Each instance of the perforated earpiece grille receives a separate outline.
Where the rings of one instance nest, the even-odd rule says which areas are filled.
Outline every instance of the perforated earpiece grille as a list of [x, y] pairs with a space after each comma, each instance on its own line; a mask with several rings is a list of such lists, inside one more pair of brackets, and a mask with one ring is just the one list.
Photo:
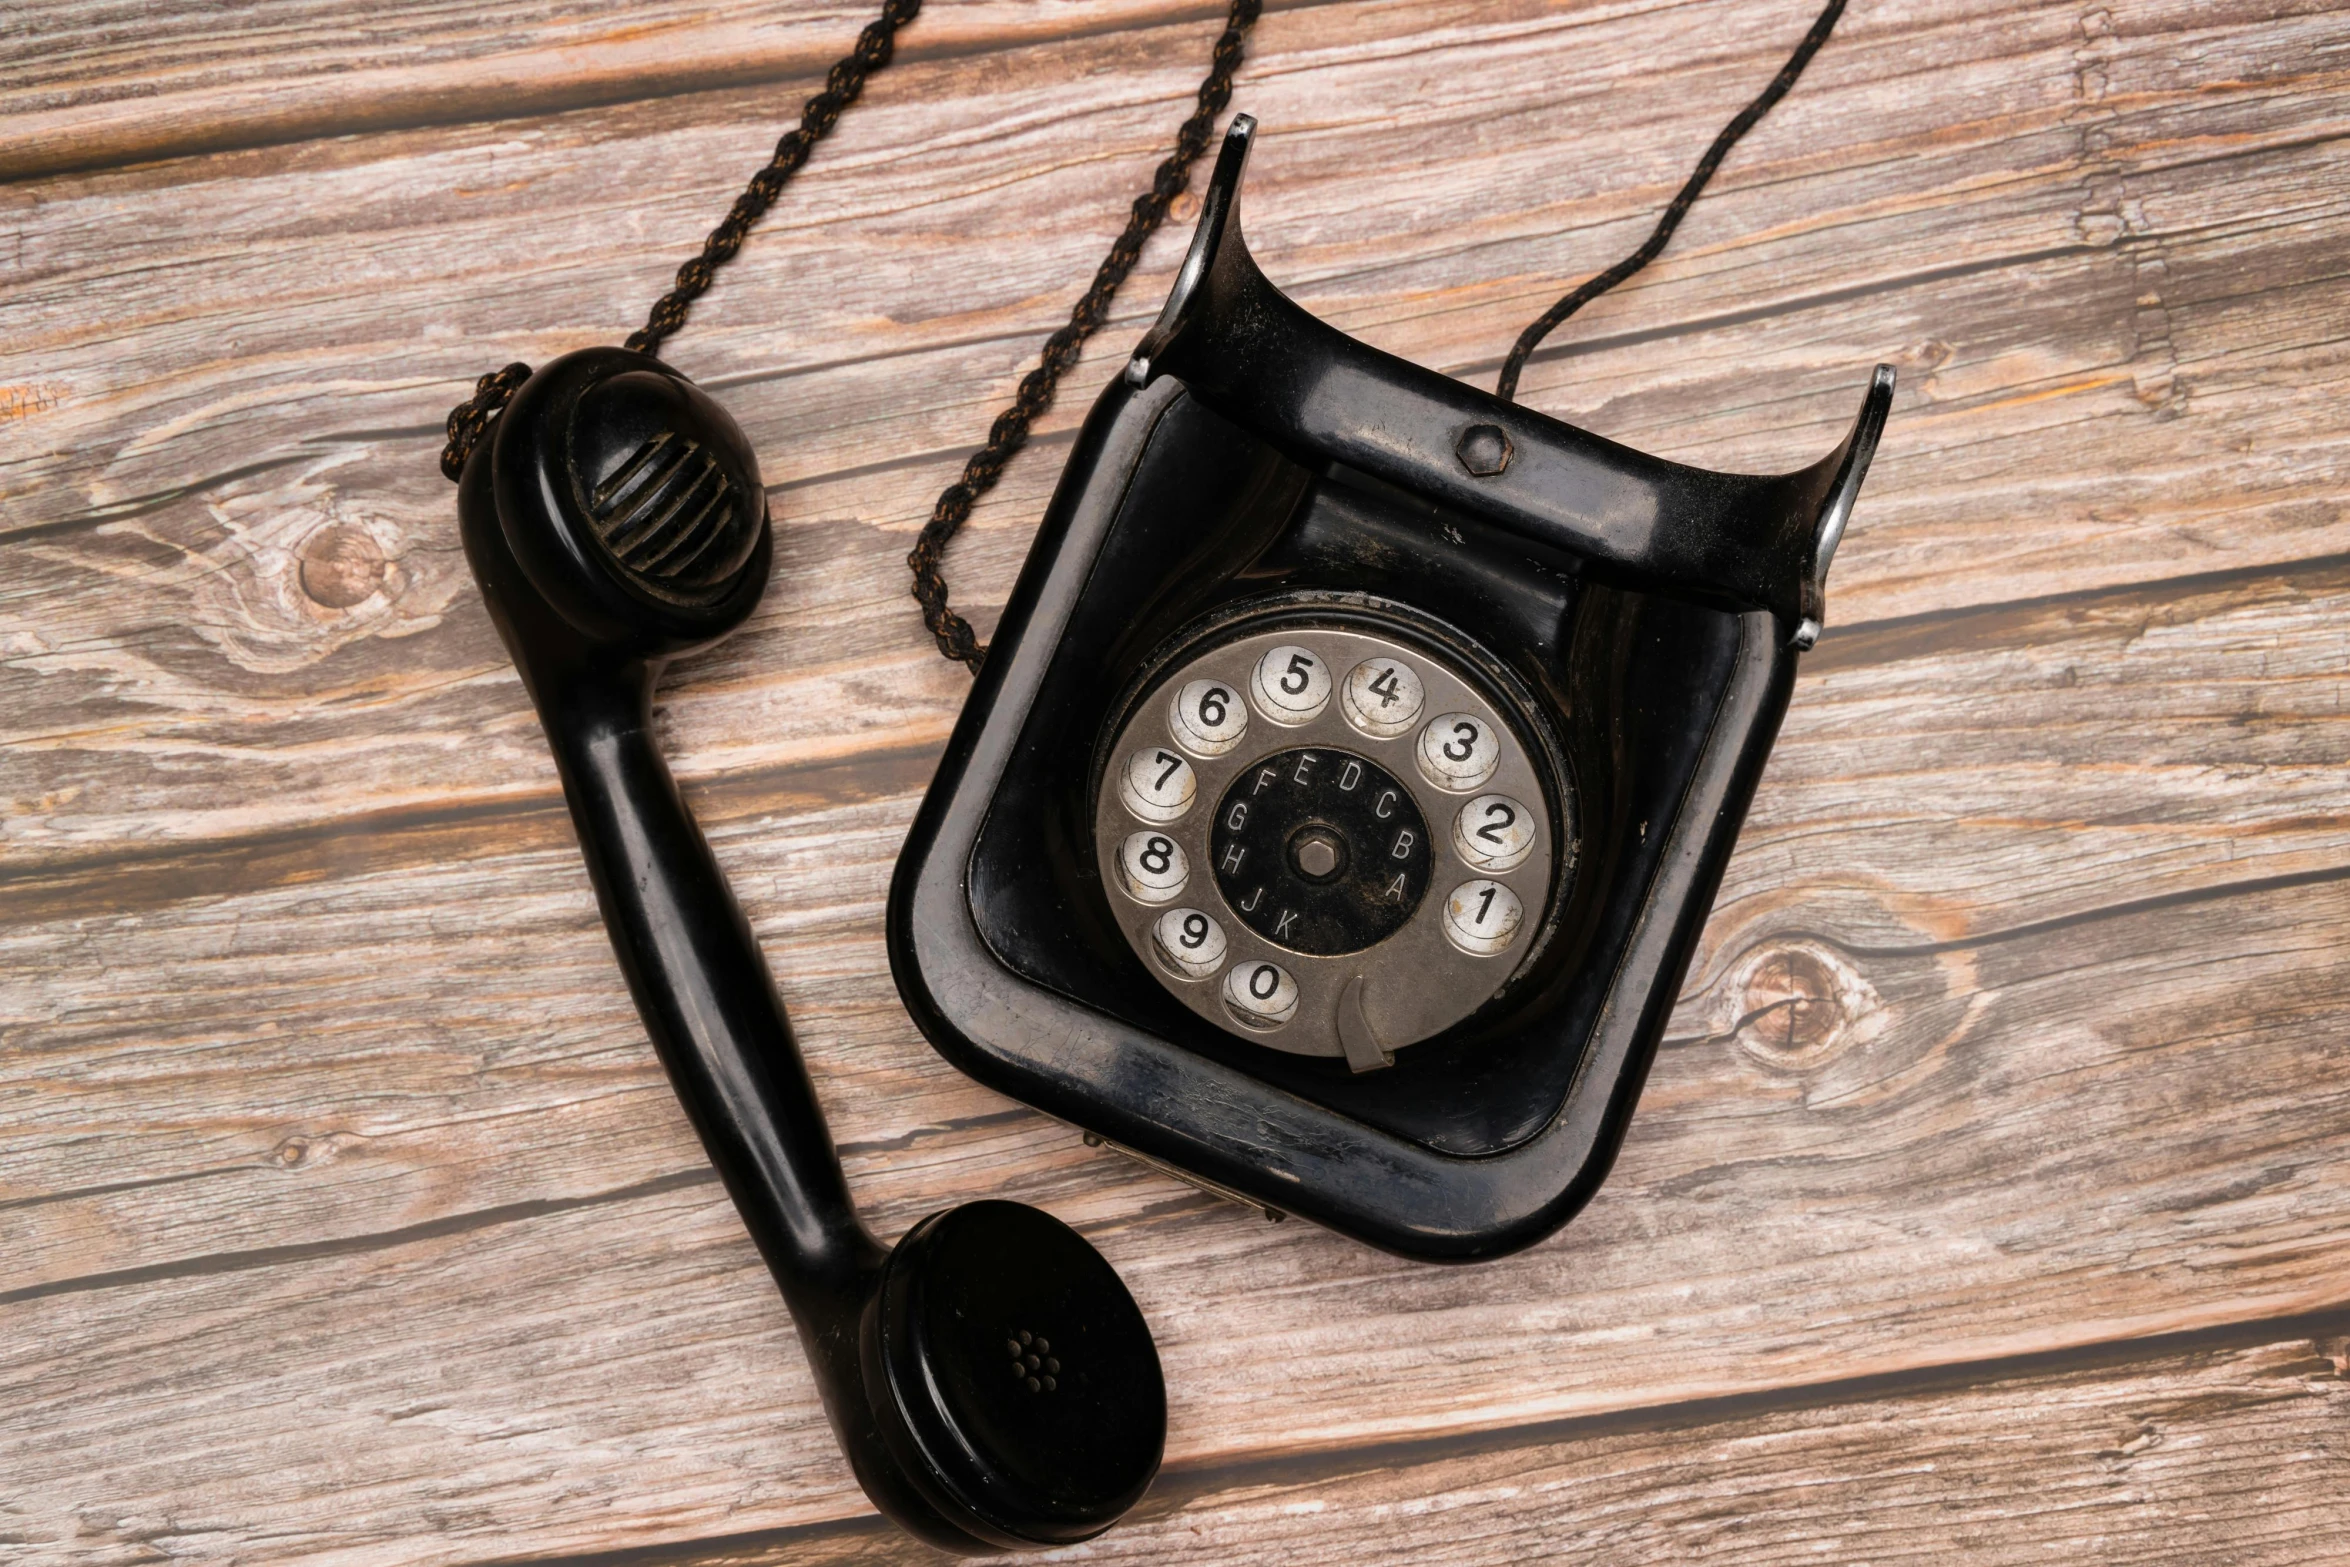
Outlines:
[[592, 492], [588, 510], [595, 534], [614, 560], [647, 590], [689, 603], [722, 594], [754, 544], [753, 513], [712, 454], [690, 437], [665, 429], [647, 440]]

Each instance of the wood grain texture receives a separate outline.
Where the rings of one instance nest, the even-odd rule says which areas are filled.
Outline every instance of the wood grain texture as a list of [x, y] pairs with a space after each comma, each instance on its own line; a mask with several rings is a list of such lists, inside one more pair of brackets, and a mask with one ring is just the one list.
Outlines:
[[[584, 13], [545, 3], [484, 9], [422, 0], [371, 7], [363, 20], [337, 5], [246, 0], [193, 11], [118, 4], [61, 5], [25, 11], [12, 30], [0, 115], [10, 127], [0, 180], [416, 124], [529, 118], [583, 105], [822, 75], [879, 8], [859, 3], [811, 3], [785, 9], [740, 1], [608, 5]], [[903, 56], [927, 58], [982, 52], [1156, 20], [1213, 15], [1205, 4], [1082, 6], [1063, 0], [929, 0], [919, 35], [906, 39]]]
[[[1139, 1520], [1072, 1559], [1327, 1560], [2317, 1560], [2344, 1526], [2338, 1343], [2350, 1290], [2350, 852], [2344, 386], [2348, 22], [2313, 3], [1857, 3], [1799, 91], [1745, 143], [1662, 263], [1578, 320], [1529, 370], [1526, 400], [1654, 450], [1722, 466], [1790, 467], [1836, 439], [1873, 358], [1902, 366], [1902, 394], [1779, 745], [1615, 1176], [1559, 1240], [1478, 1270], [1421, 1269], [1225, 1206], [1102, 1152], [945, 1068], [897, 1007], [879, 940], [886, 875], [967, 680], [929, 650], [904, 591], [910, 535], [1093, 264], [1197, 81], [1215, 6], [937, 0], [675, 344], [758, 442], [780, 528], [776, 585], [749, 630], [671, 677], [668, 739], [779, 974], [861, 1198], [884, 1233], [983, 1192], [1042, 1202], [1100, 1243], [1151, 1313], [1176, 1398], [1168, 1477]], [[0, 1554], [27, 1563], [915, 1560], [871, 1519], [830, 1444], [782, 1309], [650, 1057], [611, 963], [533, 720], [462, 569], [437, 427], [474, 373], [623, 333], [863, 18], [860, 7], [636, 1], [587, 13], [283, 5], [204, 13], [59, 3], [0, 38], [0, 1086]], [[1810, 0], [1331, 2], [1270, 11], [1238, 95], [1266, 126], [1245, 202], [1252, 248], [1305, 304], [1384, 346], [1477, 380], [1562, 279], [1626, 249], [1716, 127], [1784, 55]], [[1067, 394], [949, 563], [983, 625], [1007, 588], [1075, 421], [1164, 292], [1182, 236], [1158, 239]]]
[[[2026, 1564], [2069, 1551], [2101, 1563], [2333, 1563], [2339, 1518], [2324, 1489], [2345, 1460], [2341, 1322], [2328, 1319], [2316, 1335], [2247, 1346], [2239, 1336], [2149, 1344], [2135, 1357], [2058, 1370], [2044, 1361], [1894, 1383], [1880, 1379], [1645, 1414], [1178, 1471], [1158, 1485], [1139, 1518], [1098, 1542], [1042, 1561], [1196, 1563], [1265, 1559], [1311, 1564], [1359, 1562], [1366, 1540], [1396, 1561], [1533, 1563], [1583, 1558], [1748, 1563], [1949, 1561]], [[817, 1560], [846, 1564], [936, 1561], [874, 1523], [749, 1533], [632, 1559], [694, 1567], [752, 1567]]]
[[[4, 383], [30, 413], [0, 430], [0, 500], [12, 549], [4, 713], [8, 848], [45, 857], [152, 839], [303, 829], [333, 816], [443, 806], [536, 774], [538, 747], [517, 688], [468, 597], [432, 452], [440, 417], [475, 371], [518, 354], [534, 360], [624, 328], [770, 137], [770, 103], [722, 92], [555, 118], [519, 141], [504, 126], [367, 137], [50, 183], [23, 225]], [[2309, 106], [2269, 80], [2306, 64], [2323, 19], [2104, 42], [2116, 73], [2195, 44], [2197, 73], [2100, 112], [2069, 97], [2082, 39], [2065, 18], [1865, 14], [1699, 212], [1660, 274], [1600, 308], [1529, 379], [1530, 398], [1650, 447], [1728, 465], [1789, 466], [1833, 440], [1873, 356], [1905, 361], [1904, 421], [1839, 565], [1832, 612], [1840, 624], [2059, 591], [2319, 556], [2345, 548], [2326, 489], [2340, 465], [2331, 354], [2345, 305], [2322, 216], [2342, 201]], [[678, 738], [693, 772], [939, 740], [961, 690], [913, 632], [895, 557], [1099, 247], [1190, 84], [1202, 29], [1175, 26], [887, 75], [680, 340], [686, 368], [726, 389], [764, 454], [786, 528], [777, 595], [750, 633], [690, 675], [700, 696]], [[1724, 111], [1785, 41], [1765, 8], [1718, 7], [1738, 50], [1637, 17], [1541, 17], [1484, 40], [1450, 17], [1376, 6], [1275, 14], [1249, 100], [1272, 128], [1249, 193], [1256, 244], [1307, 302], [1403, 353], [1479, 374], [1575, 255], [1613, 254], [1683, 167], [1696, 113], [1666, 81]], [[1164, 286], [1174, 240], [1155, 245], [1113, 328], [955, 562], [957, 586], [982, 611], [1001, 594], [1081, 402]], [[2090, 168], [2065, 117], [2103, 113], [2104, 163], [2168, 172], [2129, 212], [2177, 212], [2164, 287], [2219, 294], [2205, 328], [2147, 338], [2138, 240], [2111, 225], [2080, 239]], [[336, 544], [382, 557], [374, 593], [338, 606], [303, 588], [304, 556]], [[2300, 327], [2285, 345], [2226, 302], [2250, 274]], [[1613, 133], [1558, 170], [1562, 120], [1605, 106]], [[1919, 56], [1951, 56], [1949, 99], [1911, 107]], [[226, 247], [198, 192], [214, 191], [261, 242]], [[2041, 99], [2012, 118], [1967, 118], [2015, 78]], [[2140, 396], [2140, 383], [2200, 391], [2207, 418]], [[2065, 479], [2073, 449], [2109, 458], [2095, 485]], [[1450, 42], [1451, 69], [1406, 46], [1424, 31]], [[140, 233], [135, 266], [99, 236]]]

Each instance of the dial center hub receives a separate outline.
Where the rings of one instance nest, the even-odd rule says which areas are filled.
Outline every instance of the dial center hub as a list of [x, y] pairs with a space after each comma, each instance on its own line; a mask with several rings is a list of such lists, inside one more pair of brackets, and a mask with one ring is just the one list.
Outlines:
[[1274, 753], [1243, 769], [1222, 794], [1208, 845], [1215, 882], [1232, 912], [1259, 936], [1295, 952], [1332, 956], [1364, 950], [1407, 924], [1427, 891], [1433, 860], [1429, 829], [1412, 791], [1389, 770], [1365, 757], [1336, 748], [1302, 747]]
[[1290, 839], [1289, 856], [1292, 868], [1307, 881], [1317, 883], [1329, 881], [1344, 869], [1348, 858], [1346, 841], [1337, 832], [1319, 824], [1313, 824], [1298, 830]]

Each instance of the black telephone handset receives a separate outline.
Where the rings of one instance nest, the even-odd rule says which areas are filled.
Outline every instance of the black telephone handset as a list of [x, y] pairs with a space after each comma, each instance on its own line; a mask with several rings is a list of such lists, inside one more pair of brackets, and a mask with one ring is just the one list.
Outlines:
[[1139, 1498], [1159, 1465], [1166, 1423], [1162, 1375], [1147, 1324], [1117, 1276], [1086, 1241], [1048, 1215], [1013, 1202], [981, 1201], [929, 1217], [887, 1250], [861, 1224], [770, 973], [742, 913], [652, 739], [650, 697], [663, 664], [738, 627], [760, 598], [771, 567], [769, 520], [754, 454], [720, 406], [658, 360], [623, 349], [589, 349], [552, 362], [528, 379], [463, 467], [460, 530], [484, 597], [544, 724], [610, 936], [640, 1014], [682, 1103], [786, 1297], [837, 1435], [864, 1490], [883, 1512], [930, 1543], [961, 1553], [1070, 1544], [1105, 1530]]
[[1549, 1235], [1587, 1201], [1612, 1162], [1824, 604], [1823, 582], [1889, 409], [1893, 372], [1879, 366], [1848, 438], [1812, 467], [1772, 478], [1719, 474], [1646, 456], [1363, 345], [1306, 313], [1265, 280], [1242, 243], [1235, 201], [1254, 124], [1239, 116], [1226, 139], [1191, 248], [1160, 319], [1089, 417], [898, 866], [887, 921], [893, 970], [914, 1018], [944, 1055], [984, 1082], [1204, 1182], [1412, 1257], [1493, 1257]]

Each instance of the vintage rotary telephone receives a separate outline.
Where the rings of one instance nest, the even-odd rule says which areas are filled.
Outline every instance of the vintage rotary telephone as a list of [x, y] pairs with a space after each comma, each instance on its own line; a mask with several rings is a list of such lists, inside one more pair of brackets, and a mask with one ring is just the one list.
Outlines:
[[[1654, 256], [1729, 147], [1793, 82], [1843, 8], [1832, 0], [1777, 80], [1722, 134], [1645, 246], [1530, 326], [1493, 397], [1369, 349], [1304, 314], [1262, 279], [1240, 240], [1235, 201], [1254, 122], [1236, 117], [1167, 309], [1088, 422], [987, 658], [947, 603], [938, 554], [1044, 408], [1211, 138], [1259, 0], [1234, 0], [1194, 110], [1102, 268], [909, 557], [941, 649], [983, 671], [897, 868], [887, 922], [892, 970], [923, 1031], [975, 1076], [1202, 1181], [1411, 1255], [1470, 1259], [1530, 1243], [1563, 1222], [1605, 1173], [1822, 606], [1820, 586], [1885, 416], [1892, 377], [1881, 367], [1850, 438], [1814, 468], [1771, 480], [1718, 475], [1645, 457], [1508, 403], [1516, 369], [1542, 332]], [[923, 1540], [963, 1553], [1075, 1543], [1109, 1528], [1148, 1488], [1164, 1448], [1166, 1395], [1149, 1327], [1116, 1274], [1082, 1237], [1032, 1207], [986, 1200], [930, 1216], [886, 1249], [861, 1225], [764, 957], [652, 740], [651, 691], [666, 663], [739, 627], [764, 591], [774, 546], [755, 454], [723, 408], [654, 355], [918, 12], [922, 0], [890, 0], [629, 343], [488, 374], [450, 416], [442, 469], [459, 484], [460, 531], [485, 602], [540, 714], [620, 968], [681, 1101], [786, 1297], [838, 1439], [874, 1504]]]
[[1850, 435], [1812, 467], [1769, 479], [1715, 473], [1648, 457], [1358, 343], [1299, 309], [1262, 276], [1241, 238], [1237, 200], [1254, 123], [1239, 115], [1226, 138], [1187, 257], [1159, 320], [1089, 417], [899, 864], [888, 910], [892, 967], [913, 1016], [940, 1051], [978, 1079], [1199, 1181], [1413, 1257], [1490, 1258], [1549, 1235], [1592, 1195], [1618, 1146], [1806, 650], [1821, 630], [1824, 579], [1888, 412], [1894, 375], [1878, 366]]

